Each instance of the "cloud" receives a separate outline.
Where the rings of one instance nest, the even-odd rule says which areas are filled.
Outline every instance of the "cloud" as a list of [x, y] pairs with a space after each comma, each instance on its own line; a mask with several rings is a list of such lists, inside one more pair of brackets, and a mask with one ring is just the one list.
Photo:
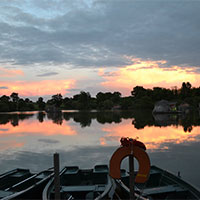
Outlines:
[[13, 2], [9, 1], [0, 2], [1, 6], [0, 11], [1, 15], [0, 26], [1, 31], [0, 38], [0, 58], [5, 60], [12, 61], [16, 64], [25, 65], [37, 63], [45, 63], [64, 64], [78, 68], [89, 67], [108, 67], [113, 66], [118, 67], [130, 65], [132, 64], [130, 57], [139, 58], [146, 60], [167, 60], [169, 68], [174, 65], [199, 67], [200, 59], [199, 55], [200, 51], [199, 45], [200, 41], [199, 35], [200, 29], [199, 23], [200, 19], [199, 11], [200, 7], [200, 3], [197, 1], [188, 2], [187, 0], [167, 1], [116, 1], [112, 0], [108, 1], [94, 1], [91, 3], [86, 3], [89, 1], [53, 1], [47, 4], [46, 0], [36, 1], [29, 1], [29, 5], [25, 1], [17, 0]]
[[8, 89], [8, 87], [4, 86], [0, 86], [0, 89]]
[[45, 143], [52, 144], [59, 143], [59, 141], [58, 140], [48, 139], [38, 139], [39, 142], [44, 142]]
[[46, 73], [45, 73], [37, 75], [38, 77], [42, 77], [49, 76], [58, 75], [58, 73], [56, 72], [48, 72]]
[[67, 90], [68, 89], [73, 87], [75, 83], [75, 80], [44, 80], [40, 81], [0, 81], [0, 85], [7, 85], [7, 89], [6, 87], [1, 93], [0, 91], [0, 95], [9, 95], [13, 92], [15, 92], [19, 93], [20, 96], [42, 96], [56, 94], [60, 93], [63, 95], [65, 95]]
[[8, 69], [1, 67], [0, 68], [0, 77], [10, 77], [19, 76], [23, 76], [24, 74], [22, 70]]
[[104, 70], [106, 69], [100, 68], [98, 73], [100, 76], [107, 77], [114, 77], [118, 76], [118, 73], [114, 71], [106, 71]]
[[185, 81], [190, 82], [193, 86], [198, 87], [200, 84], [200, 74], [196, 74], [191, 68], [182, 68], [179, 66], [171, 66], [171, 68], [161, 67], [162, 65], [166, 65], [166, 61], [149, 61], [141, 60], [135, 64], [118, 69], [113, 72], [115, 76], [109, 76], [105, 73], [105, 69], [99, 69], [99, 75], [105, 80], [100, 84], [106, 88], [113, 90], [121, 91], [125, 95], [130, 95], [130, 92], [135, 86], [140, 85], [146, 88], [160, 87], [164, 87], [169, 88], [175, 86], [181, 87], [181, 83]]

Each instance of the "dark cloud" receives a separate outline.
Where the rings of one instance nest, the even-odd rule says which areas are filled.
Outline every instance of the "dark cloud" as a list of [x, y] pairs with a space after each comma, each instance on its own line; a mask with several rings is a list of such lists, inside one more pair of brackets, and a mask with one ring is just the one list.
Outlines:
[[67, 91], [72, 92], [79, 92], [83, 90], [76, 88], [72, 88], [74, 89], [66, 89]]
[[116, 72], [103, 72], [105, 73], [101, 76], [113, 77], [118, 76], [118, 73]]
[[59, 74], [56, 72], [48, 72], [46, 73], [45, 73], [37, 75], [39, 77], [51, 76]]
[[59, 141], [58, 140], [46, 139], [38, 139], [39, 142], [44, 142], [45, 143], [52, 144], [59, 143]]
[[8, 87], [4, 86], [0, 86], [0, 89], [8, 89]]
[[[199, 23], [200, 19], [199, 11], [200, 7], [200, 1], [194, 1], [181, 0], [171, 1], [162, 0], [144, 1], [134, 1], [130, 0], [124, 1], [113, 0], [107, 1], [93, 1], [93, 3], [74, 1], [60, 1], [59, 3], [55, 1], [50, 2], [44, 0], [40, 1], [30, 1], [33, 7], [26, 10], [24, 7], [17, 6], [20, 1], [14, 1], [14, 3], [7, 1], [0, 2], [1, 6], [0, 11], [2, 18], [0, 25], [1, 32], [0, 37], [1, 42], [0, 47], [0, 60], [14, 60], [15, 64], [52, 63], [58, 65], [64, 63], [69, 66], [80, 67], [101, 67], [114, 66], [118, 67], [131, 64], [131, 58], [138, 58], [152, 60], [167, 60], [165, 67], [170, 67], [171, 65], [192, 66], [199, 68], [200, 58], [200, 39], [199, 35], [200, 29]], [[14, 11], [9, 16], [10, 10]], [[52, 14], [47, 14], [50, 9]], [[36, 10], [38, 11], [36, 16]]]

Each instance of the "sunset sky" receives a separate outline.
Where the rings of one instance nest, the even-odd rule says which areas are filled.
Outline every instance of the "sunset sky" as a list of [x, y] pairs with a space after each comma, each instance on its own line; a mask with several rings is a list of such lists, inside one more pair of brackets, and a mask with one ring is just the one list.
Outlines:
[[132, 88], [139, 85], [149, 88], [156, 86], [170, 88], [174, 86], [180, 87], [183, 81], [189, 81], [195, 88], [200, 86], [200, 4], [199, 0], [85, 0], [0, 0], [0, 95], [9, 95], [13, 92], [18, 92], [20, 97], [28, 97], [35, 100], [40, 96], [47, 98], [60, 92], [63, 96], [72, 96], [82, 91], [90, 92], [93, 97], [99, 92], [118, 91], [124, 96], [130, 95]]

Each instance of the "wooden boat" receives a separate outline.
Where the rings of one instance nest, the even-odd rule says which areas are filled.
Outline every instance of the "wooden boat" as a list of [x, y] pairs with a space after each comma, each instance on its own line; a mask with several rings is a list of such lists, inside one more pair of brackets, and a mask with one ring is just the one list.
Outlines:
[[[52, 169], [49, 169], [36, 174], [32, 174], [29, 170], [16, 169], [16, 170], [11, 171], [0, 176], [0, 181], [5, 182], [5, 183], [0, 189], [0, 199], [4, 200], [17, 199], [41, 199], [43, 189], [51, 177], [55, 173], [53, 173]], [[7, 184], [6, 182], [6, 178], [8, 182]]]
[[[65, 167], [60, 173], [60, 191], [61, 199], [69, 200], [71, 199], [75, 200], [76, 199], [109, 199], [113, 197], [115, 192], [115, 182], [109, 177], [108, 172], [108, 166], [106, 165], [97, 165], [92, 169], [79, 169], [79, 167], [75, 166]], [[55, 196], [54, 191], [54, 178], [52, 178], [46, 186], [43, 192], [43, 200], [47, 200], [54, 199]]]
[[16, 169], [6, 172], [0, 175], [0, 199], [8, 195], [9, 194], [11, 193], [9, 192], [6, 191], [6, 190], [14, 185], [32, 176], [34, 174], [29, 171], [31, 170], [25, 169], [16, 168]]
[[[149, 178], [147, 182], [143, 184], [140, 184], [136, 183], [135, 186], [135, 192], [139, 197], [143, 197], [147, 199], [156, 200], [161, 199], [166, 200], [183, 199], [181, 200], [188, 199], [192, 200], [191, 199], [195, 200], [200, 199], [200, 192], [192, 186], [191, 185], [187, 183], [178, 176], [174, 175], [171, 173], [167, 171], [161, 169], [155, 166], [151, 166], [151, 168]], [[120, 192], [124, 194], [124, 199], [130, 198], [129, 197], [129, 177], [128, 173], [124, 170], [121, 170], [121, 180], [117, 180], [116, 182], [118, 187], [120, 187], [121, 191]]]

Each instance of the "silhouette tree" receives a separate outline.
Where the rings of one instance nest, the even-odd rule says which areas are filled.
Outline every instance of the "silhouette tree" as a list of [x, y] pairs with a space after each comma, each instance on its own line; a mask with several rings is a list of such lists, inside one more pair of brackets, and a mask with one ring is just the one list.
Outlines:
[[39, 97], [36, 103], [37, 103], [39, 110], [44, 110], [45, 108], [45, 102], [44, 102], [42, 97]]
[[13, 92], [10, 96], [13, 102], [16, 102], [14, 103], [18, 102], [19, 98], [18, 93]]
[[133, 91], [131, 91], [132, 96], [136, 98], [138, 98], [146, 95], [146, 89], [141, 86], [137, 86], [133, 88]]
[[18, 93], [13, 92], [10, 96], [12, 100], [13, 104], [14, 102], [14, 106], [15, 108], [13, 109], [18, 110], [18, 102], [20, 98], [19, 99]]
[[60, 94], [55, 94], [57, 95], [53, 95], [51, 100], [49, 100], [48, 99], [47, 104], [53, 105], [57, 107], [60, 107], [62, 103], [63, 99], [62, 100], [62, 95]]

